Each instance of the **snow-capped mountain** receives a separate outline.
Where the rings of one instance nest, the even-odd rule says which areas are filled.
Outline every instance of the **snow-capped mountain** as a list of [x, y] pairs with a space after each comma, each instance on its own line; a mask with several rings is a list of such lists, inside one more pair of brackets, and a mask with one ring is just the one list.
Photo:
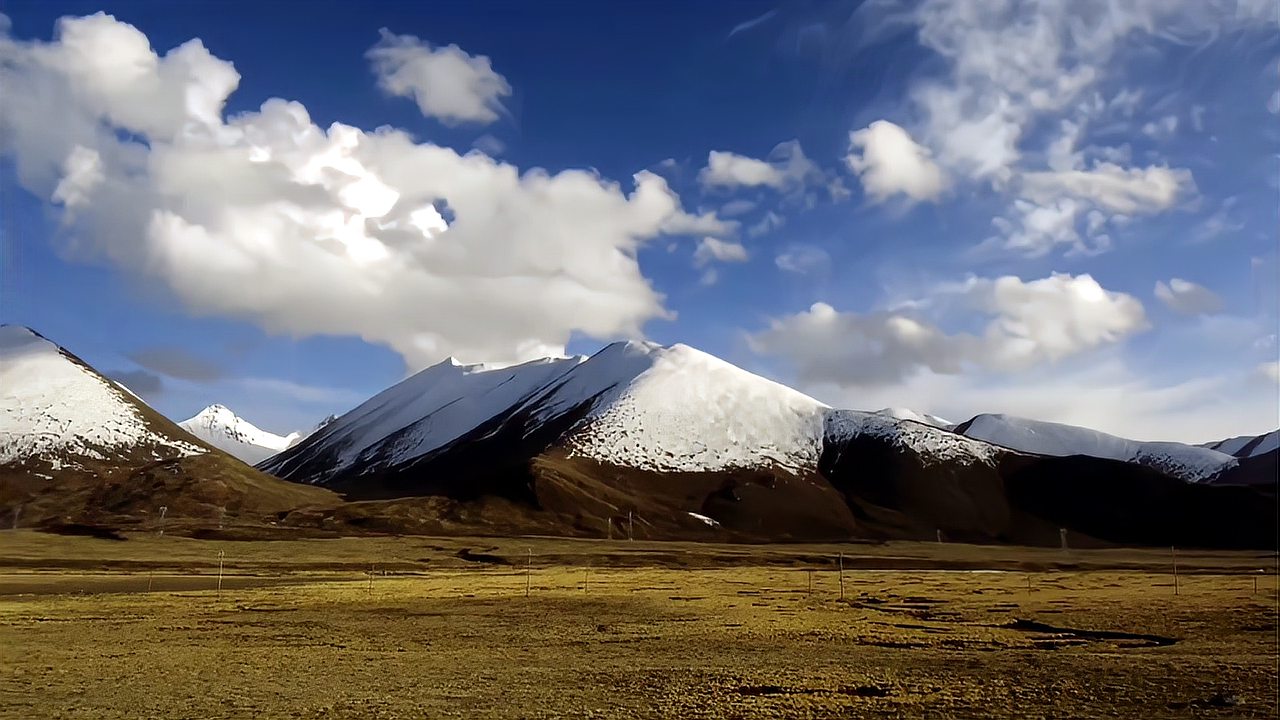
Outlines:
[[1280, 429], [1265, 434], [1253, 436], [1241, 436], [1204, 444], [1203, 447], [1225, 453], [1237, 458], [1256, 457], [1280, 449]]
[[908, 408], [898, 407], [891, 407], [878, 410], [875, 414], [902, 420], [908, 420], [950, 430], [955, 427], [955, 423], [937, 416], [925, 413], [921, 413]]
[[1238, 465], [1231, 455], [1207, 448], [1172, 442], [1147, 442], [1130, 440], [1082, 427], [999, 414], [979, 415], [957, 427], [956, 432], [1000, 446], [1028, 453], [1051, 456], [1081, 455], [1118, 460], [1139, 464], [1188, 482], [1205, 482]]
[[614, 343], [591, 357], [552, 358], [501, 368], [446, 361], [426, 369], [367, 401], [287, 452], [263, 464], [263, 469], [290, 479], [319, 482], [350, 474], [368, 474], [408, 464], [484, 427], [494, 426], [526, 436], [540, 428], [564, 426], [565, 436], [558, 438], [573, 455], [644, 469], [671, 471], [710, 471], [767, 465], [790, 467], [813, 466], [821, 450], [822, 418], [827, 406], [800, 393], [682, 344], [667, 348], [652, 343]]
[[203, 453], [205, 449], [157, 426], [156, 417], [148, 417], [148, 409], [136, 396], [97, 373], [79, 359], [25, 326], [0, 325], [0, 463], [36, 462], [60, 468], [122, 457], [157, 460]]
[[196, 415], [179, 423], [180, 427], [207, 443], [251, 465], [256, 464], [289, 447], [301, 438], [301, 433], [292, 433], [286, 436], [280, 436], [258, 428], [219, 403], [207, 407]]
[[769, 466], [795, 470], [814, 466], [821, 452], [822, 424], [827, 406], [795, 390], [753, 374], [687, 345], [677, 344], [670, 347], [635, 342], [613, 344], [570, 370], [528, 409], [538, 421], [559, 417], [577, 407], [587, 411], [565, 440], [571, 452], [599, 461], [648, 470], [698, 472]]
[[109, 523], [119, 520], [130, 526], [154, 517], [162, 506], [170, 519], [188, 522], [272, 522], [281, 512], [301, 507], [332, 506], [339, 499], [327, 491], [280, 481], [244, 465], [178, 427], [117, 382], [110, 381], [79, 358], [30, 329], [19, 326], [0, 326], [0, 515], [18, 518], [23, 525], [72, 522]]

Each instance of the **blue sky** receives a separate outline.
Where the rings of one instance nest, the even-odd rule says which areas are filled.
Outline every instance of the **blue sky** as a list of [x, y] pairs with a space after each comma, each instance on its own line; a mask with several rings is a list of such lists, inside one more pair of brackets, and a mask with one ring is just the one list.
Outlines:
[[[444, 356], [510, 362], [558, 351], [590, 353], [609, 340], [642, 335], [664, 343], [685, 342], [839, 405], [867, 409], [896, 404], [961, 420], [979, 411], [1002, 411], [1088, 425], [1134, 437], [1203, 440], [1277, 426], [1277, 180], [1280, 44], [1274, 5], [1250, 0], [1085, 2], [656, 3], [445, 3], [197, 4], [8, 2], [0, 65], [11, 98], [0, 109], [0, 321], [27, 324], [135, 386], [161, 411], [179, 420], [216, 401], [277, 433], [305, 428]], [[429, 231], [412, 223], [422, 210], [443, 222]]]

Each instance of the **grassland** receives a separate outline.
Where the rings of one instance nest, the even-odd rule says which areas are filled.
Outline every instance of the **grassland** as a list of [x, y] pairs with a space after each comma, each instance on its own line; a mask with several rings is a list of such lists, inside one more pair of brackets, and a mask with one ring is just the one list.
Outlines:
[[[657, 717], [698, 718], [861, 717], [1277, 717], [1277, 596], [1274, 554], [1180, 552], [1176, 595], [1170, 551], [1075, 551], [935, 544], [742, 546], [519, 538], [370, 538], [234, 542], [137, 535], [118, 541], [6, 531], [0, 542], [0, 716], [20, 718], [198, 718]], [[218, 559], [223, 560], [223, 591], [216, 591]]]

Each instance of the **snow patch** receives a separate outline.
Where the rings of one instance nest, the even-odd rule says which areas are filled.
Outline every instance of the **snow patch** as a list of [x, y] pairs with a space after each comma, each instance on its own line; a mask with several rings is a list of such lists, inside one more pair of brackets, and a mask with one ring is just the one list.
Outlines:
[[713, 471], [766, 466], [795, 470], [814, 467], [821, 452], [823, 416], [827, 406], [795, 390], [753, 374], [713, 356], [679, 343], [668, 348], [651, 343], [613, 343], [568, 373], [565, 380], [539, 407], [539, 414], [551, 416], [590, 401], [587, 415], [571, 432], [566, 443], [572, 452], [598, 461], [655, 471]]
[[688, 512], [687, 515], [692, 518], [697, 520], [712, 528], [720, 527], [720, 523], [717, 521], [707, 516], [698, 513]]
[[954, 462], [970, 465], [977, 464], [994, 465], [1000, 453], [999, 449], [986, 442], [969, 438], [931, 425], [909, 420], [900, 420], [881, 413], [871, 413], [849, 410], [833, 410], [826, 416], [825, 431], [827, 442], [840, 444], [859, 436], [873, 437], [888, 441], [895, 446], [910, 449], [919, 455], [927, 465]]
[[938, 416], [918, 412], [908, 408], [896, 407], [879, 409], [875, 414], [886, 416], [901, 420], [909, 420], [948, 430], [954, 429], [955, 424]]

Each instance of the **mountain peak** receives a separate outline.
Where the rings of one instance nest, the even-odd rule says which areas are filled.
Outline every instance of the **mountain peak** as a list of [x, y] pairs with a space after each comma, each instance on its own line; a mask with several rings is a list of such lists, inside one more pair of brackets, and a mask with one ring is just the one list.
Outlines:
[[276, 435], [255, 426], [237, 415], [225, 405], [215, 403], [206, 407], [196, 415], [179, 423], [180, 427], [209, 444], [232, 455], [249, 464], [255, 464], [289, 447], [294, 438]]
[[0, 448], [0, 463], [36, 458], [61, 465], [123, 457], [150, 459], [197, 454], [204, 450], [159, 426], [142, 411], [145, 406], [137, 398], [37, 332], [20, 324], [0, 326], [0, 385], [5, 391], [0, 407], [0, 428], [7, 440]]

